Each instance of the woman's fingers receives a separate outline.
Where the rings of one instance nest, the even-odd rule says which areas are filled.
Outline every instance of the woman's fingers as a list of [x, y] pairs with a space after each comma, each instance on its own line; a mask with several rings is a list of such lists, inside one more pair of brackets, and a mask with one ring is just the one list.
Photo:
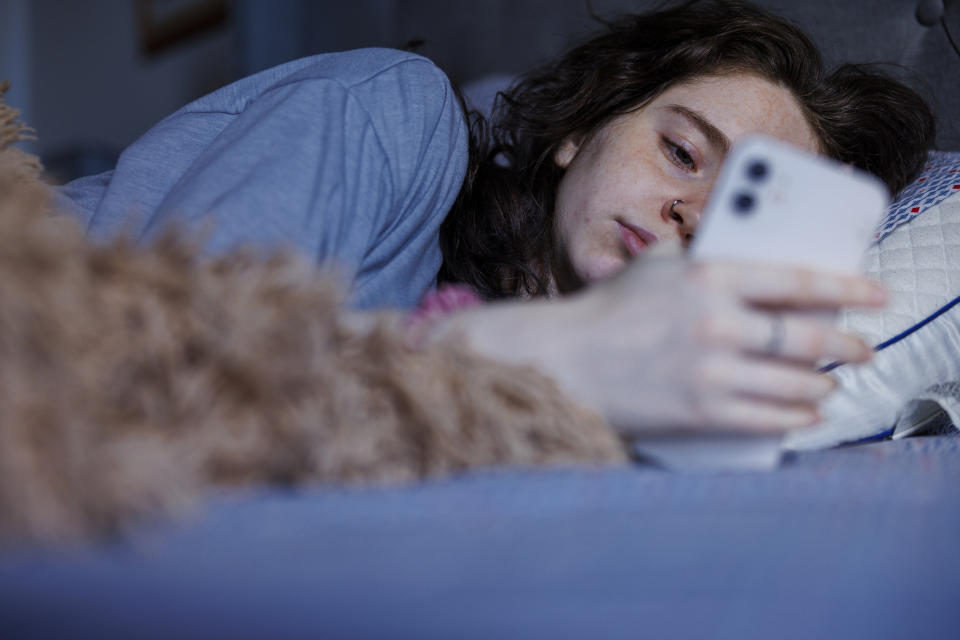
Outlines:
[[803, 309], [836, 309], [844, 306], [875, 307], [885, 305], [887, 298], [886, 290], [879, 284], [866, 278], [821, 272], [808, 269], [770, 265], [761, 266], [723, 262], [698, 265], [694, 266], [694, 277], [701, 279], [711, 286], [730, 291], [748, 303], [768, 307]]
[[704, 384], [713, 390], [746, 398], [757, 398], [789, 405], [813, 405], [825, 398], [836, 386], [834, 379], [804, 367], [785, 364], [780, 362], [739, 357], [731, 353], [710, 357], [701, 365], [701, 375]]
[[863, 362], [872, 358], [872, 348], [858, 336], [840, 330], [816, 318], [798, 313], [761, 312], [746, 309], [738, 310], [729, 309], [722, 313], [711, 314], [703, 318], [701, 324], [701, 338], [705, 345], [731, 348], [774, 358], [807, 362], [816, 362], [824, 359], [847, 362]]
[[709, 411], [711, 427], [717, 430], [733, 430], [746, 433], [780, 433], [794, 429], [809, 427], [817, 423], [821, 419], [815, 407], [798, 405], [783, 406], [773, 403], [731, 396], [716, 399], [710, 404]]
[[[714, 430], [776, 433], [813, 424], [818, 420], [816, 405], [830, 391], [832, 381], [813, 372], [813, 363], [820, 360], [862, 361], [871, 353], [864, 341], [809, 316], [810, 308], [835, 309], [842, 305], [874, 304], [883, 299], [879, 289], [867, 280], [787, 268], [705, 264], [693, 266], [681, 257], [644, 257], [618, 276], [559, 299], [490, 305], [457, 315], [456, 321], [478, 351], [513, 362], [538, 366], [575, 399], [604, 415], [615, 427], [627, 433], [673, 429], [683, 431]], [[782, 304], [791, 311], [765, 311], [775, 304]]]

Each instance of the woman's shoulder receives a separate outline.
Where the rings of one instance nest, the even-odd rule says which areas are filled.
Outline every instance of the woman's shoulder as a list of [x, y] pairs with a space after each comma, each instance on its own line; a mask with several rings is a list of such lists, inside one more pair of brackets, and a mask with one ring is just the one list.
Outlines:
[[411, 52], [386, 48], [366, 48], [353, 50], [315, 55], [288, 63], [291, 73], [286, 76], [291, 79], [305, 79], [312, 78], [335, 79], [347, 86], [357, 86], [376, 79], [384, 75], [399, 75], [428, 82], [440, 82], [448, 84], [447, 75], [429, 59]]
[[451, 92], [450, 83], [445, 73], [427, 58], [407, 51], [384, 48], [367, 48], [346, 51], [319, 54], [290, 61], [253, 74], [220, 89], [186, 106], [180, 111], [240, 113], [253, 101], [267, 93], [295, 85], [322, 85], [353, 94], [361, 94], [368, 90], [384, 103], [420, 97], [414, 102], [422, 102], [432, 96], [447, 98]]

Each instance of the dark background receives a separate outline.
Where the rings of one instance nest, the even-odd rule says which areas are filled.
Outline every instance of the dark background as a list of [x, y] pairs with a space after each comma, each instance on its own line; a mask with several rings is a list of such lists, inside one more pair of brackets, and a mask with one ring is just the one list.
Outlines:
[[[299, 56], [365, 46], [401, 46], [414, 38], [427, 41], [419, 51], [435, 59], [457, 83], [466, 83], [491, 73], [518, 73], [555, 52], [570, 39], [595, 27], [589, 8], [602, 15], [665, 4], [657, 0], [334, 0], [0, 0], [0, 75], [13, 81], [7, 100], [23, 110], [25, 119], [38, 130], [39, 139], [29, 145], [61, 180], [110, 168], [118, 152], [159, 119], [195, 98], [244, 75]], [[879, 61], [899, 63], [898, 73], [930, 99], [940, 115], [939, 149], [960, 150], [960, 130], [950, 117], [960, 109], [960, 56], [953, 50], [941, 24], [926, 27], [916, 20], [918, 0], [764, 0], [760, 2], [808, 28], [829, 60]], [[955, 40], [960, 37], [960, 1], [947, 0], [945, 14]]]

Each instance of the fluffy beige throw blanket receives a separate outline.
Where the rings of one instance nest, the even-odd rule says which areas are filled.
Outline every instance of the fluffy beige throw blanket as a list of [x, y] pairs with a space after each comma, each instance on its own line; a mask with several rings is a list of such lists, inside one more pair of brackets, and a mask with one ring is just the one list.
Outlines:
[[10, 146], [26, 133], [14, 110], [0, 102], [0, 542], [83, 540], [119, 532], [127, 525], [182, 510], [214, 484], [401, 483], [476, 467], [625, 461], [623, 444], [599, 417], [571, 403], [550, 380], [533, 369], [509, 366], [480, 357], [453, 340], [416, 350], [405, 342], [399, 317], [378, 315], [371, 330], [353, 330], [343, 320], [341, 297], [331, 279], [297, 256], [282, 254], [264, 261], [239, 252], [215, 259], [201, 258], [192, 243], [172, 235], [146, 248], [118, 240], [103, 246], [90, 243], [77, 223], [50, 210], [51, 198], [36, 159]]

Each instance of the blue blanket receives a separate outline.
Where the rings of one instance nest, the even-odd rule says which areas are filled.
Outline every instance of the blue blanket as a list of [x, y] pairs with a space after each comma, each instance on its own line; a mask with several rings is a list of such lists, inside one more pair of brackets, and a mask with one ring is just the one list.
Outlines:
[[956, 632], [956, 598], [960, 591], [960, 437], [953, 435], [885, 442], [799, 455], [775, 472], [679, 475], [648, 468], [489, 471], [405, 488], [369, 490], [307, 489], [293, 492], [227, 493], [212, 497], [201, 512], [182, 524], [151, 527], [124, 543], [67, 554], [21, 552], [0, 557], [0, 633], [3, 637], [190, 638], [465, 638], [522, 637], [919, 638], [948, 637]]

